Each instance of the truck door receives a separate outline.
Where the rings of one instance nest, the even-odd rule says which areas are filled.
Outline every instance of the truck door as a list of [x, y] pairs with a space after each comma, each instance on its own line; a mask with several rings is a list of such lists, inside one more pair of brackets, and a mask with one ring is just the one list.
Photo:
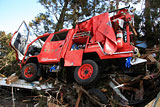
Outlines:
[[64, 32], [57, 33], [52, 36], [52, 38], [50, 38], [50, 39], [46, 41], [46, 43], [43, 48], [39, 58], [41, 60], [38, 60], [42, 63], [55, 63], [60, 61], [60, 58], [61, 52], [65, 43], [65, 40], [68, 33], [68, 31], [64, 31]]
[[23, 21], [16, 32], [14, 34], [12, 37], [11, 41], [10, 42], [11, 47], [15, 50], [17, 55], [17, 58], [20, 62], [22, 60], [26, 51], [26, 48], [29, 43], [28, 41], [29, 39], [28, 40], [29, 34], [29, 30], [26, 23], [24, 22], [26, 21]]

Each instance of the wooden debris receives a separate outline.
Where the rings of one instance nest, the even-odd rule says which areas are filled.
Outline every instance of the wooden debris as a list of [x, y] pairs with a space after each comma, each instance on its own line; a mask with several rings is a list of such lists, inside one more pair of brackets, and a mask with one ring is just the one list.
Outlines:
[[23, 103], [31, 102], [31, 100], [22, 100]]
[[158, 67], [160, 73], [160, 62], [157, 61], [152, 55], [148, 55], [148, 57], [147, 58], [152, 62], [156, 63]]
[[160, 45], [155, 45], [154, 48], [149, 48], [145, 49], [145, 50], [147, 54], [156, 53], [160, 52]]
[[152, 62], [157, 62], [157, 61], [151, 54], [146, 57]]
[[49, 102], [48, 103], [48, 107], [61, 107], [59, 105]]
[[81, 87], [83, 86], [77, 86], [79, 85], [75, 84], [74, 85], [77, 90], [80, 90], [88, 96], [89, 98], [100, 106], [103, 107], [107, 106], [106, 105], [101, 103], [94, 98], [83, 88]]
[[10, 84], [17, 81], [18, 80], [18, 76], [14, 74], [13, 74], [7, 78], [6, 81], [7, 84]]
[[1, 77], [5, 78], [6, 76], [0, 73], [0, 77]]
[[61, 91], [60, 96], [60, 102], [63, 103], [64, 101], [63, 97], [64, 99], [64, 95]]
[[80, 106], [79, 105], [82, 94], [82, 91], [79, 91], [77, 100], [75, 106], [76, 107]]
[[136, 37], [138, 35], [135, 29], [131, 23], [130, 26], [132, 28], [133, 32], [135, 35]]
[[[46, 94], [43, 96], [48, 98], [48, 95], [50, 96], [51, 100], [49, 101], [47, 100], [46, 106], [51, 107], [66, 107], [73, 106], [78, 107], [82, 105], [88, 104], [89, 105], [95, 102], [93, 105], [95, 104], [101, 106], [108, 106], [108, 105], [113, 107], [116, 105], [123, 106], [124, 103], [125, 107], [131, 107], [126, 105], [128, 104], [127, 102], [123, 103], [116, 101], [113, 96], [108, 95], [110, 103], [111, 104], [107, 103], [107, 105], [103, 104], [98, 100], [91, 95], [93, 94], [88, 93], [88, 91], [83, 87], [76, 84], [69, 84], [71, 86], [67, 86], [69, 85], [64, 83], [64, 84], [56, 78], [49, 78], [46, 80], [42, 80], [44, 79], [40, 78], [39, 81], [35, 81], [31, 83], [28, 83], [25, 81], [17, 78], [19, 77], [15, 75], [11, 75], [10, 77], [6, 78], [5, 77], [3, 74], [0, 74], [0, 85], [5, 86], [19, 87], [20, 88], [33, 89], [44, 90], [50, 93], [46, 96]], [[144, 100], [142, 99], [146, 96], [145, 95], [144, 89], [146, 88], [143, 83], [143, 80], [150, 80], [155, 78], [159, 76], [160, 72], [160, 68], [158, 74], [156, 69], [156, 73], [154, 72], [148, 73], [145, 75], [139, 75], [135, 77], [134, 78], [123, 74], [118, 74], [118, 77], [116, 74], [115, 80], [119, 82], [118, 83], [117, 85], [114, 81], [115, 86], [119, 86], [118, 88], [123, 91], [133, 91], [131, 92], [136, 94], [132, 97], [138, 101], [139, 100]], [[149, 61], [145, 64], [147, 65], [148, 63], [155, 64], [153, 65], [158, 64], [160, 67], [160, 62], [157, 62], [159, 61], [155, 59], [154, 54], [150, 54], [146, 54], [145, 58], [148, 58]], [[105, 88], [103, 87], [99, 87], [99, 89], [107, 95], [107, 93], [110, 93], [110, 89], [109, 88], [105, 86]], [[157, 100], [158, 102], [156, 103], [160, 105], [160, 99], [156, 100], [156, 99], [151, 102], [151, 103], [152, 107]], [[32, 101], [33, 100], [23, 100], [24, 103]], [[85, 102], [83, 97], [87, 97], [88, 101]], [[125, 94], [122, 92], [121, 94], [125, 97]], [[14, 95], [12, 99], [13, 101], [14, 104]], [[87, 96], [82, 96], [82, 94], [84, 94]], [[78, 97], [76, 98], [74, 97], [78, 95]], [[146, 107], [151, 107], [151, 106], [147, 106], [146, 104]], [[74, 90], [78, 90], [77, 92]], [[157, 106], [156, 106], [154, 107], [159, 107]], [[138, 86], [139, 83], [139, 88]]]
[[102, 88], [101, 91], [105, 93], [106, 91], [107, 93], [107, 89], [106, 88]]

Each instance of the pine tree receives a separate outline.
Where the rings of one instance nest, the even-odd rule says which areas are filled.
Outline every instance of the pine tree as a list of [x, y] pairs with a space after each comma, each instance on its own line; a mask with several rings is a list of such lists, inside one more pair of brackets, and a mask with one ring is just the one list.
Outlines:
[[0, 72], [1, 74], [5, 74], [7, 76], [11, 74], [12, 74], [12, 73], [17, 71], [19, 67], [18, 68], [18, 63], [16, 59], [15, 51], [12, 49], [11, 48], [9, 45], [9, 43], [11, 39], [11, 34], [6, 35], [5, 32], [0, 32]]
[[149, 47], [153, 47], [152, 46], [159, 43], [160, 35], [160, 29], [159, 31], [160, 27], [159, 29], [160, 23], [159, 24], [160, 14], [159, 16], [160, 8], [160, 1], [158, 0], [145, 0], [145, 4], [144, 17], [144, 25], [142, 29], [144, 32], [147, 43]]
[[46, 32], [51, 32], [58, 31], [64, 27], [69, 27], [73, 26], [74, 27], [78, 20], [83, 20], [91, 17], [96, 15], [107, 11], [107, 4], [105, 0], [39, 0], [39, 3], [44, 6], [47, 11], [45, 12], [47, 13], [41, 13], [33, 20], [29, 24], [33, 31], [38, 35], [42, 34]]

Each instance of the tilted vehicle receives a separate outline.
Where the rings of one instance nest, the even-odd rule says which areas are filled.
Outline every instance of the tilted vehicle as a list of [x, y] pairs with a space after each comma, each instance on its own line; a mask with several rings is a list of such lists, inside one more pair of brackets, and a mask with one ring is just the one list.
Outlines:
[[[74, 77], [77, 83], [83, 85], [87, 85], [92, 83], [97, 80], [100, 73], [100, 66], [109, 66], [111, 62], [110, 63], [110, 59], [114, 59], [115, 61], [119, 61], [119, 59], [125, 60], [126, 58], [136, 56], [138, 53], [138, 49], [132, 45], [130, 39], [130, 35], [132, 34], [130, 25], [132, 20], [134, 16], [128, 10], [128, 8], [118, 9], [116, 14], [110, 17], [108, 12], [95, 16], [88, 20], [78, 23], [75, 28], [71, 29], [62, 29], [61, 31], [53, 33], [46, 33], [40, 36], [36, 37], [35, 35], [31, 35], [27, 26], [24, 21], [19, 28], [14, 34], [11, 40], [10, 44], [12, 48], [16, 51], [17, 55], [17, 59], [20, 63], [20, 66], [22, 70], [22, 77], [27, 81], [32, 81], [36, 79], [44, 70], [50, 72], [59, 71], [65, 67], [73, 67], [74, 71]], [[106, 64], [105, 60], [108, 60]], [[128, 62], [128, 66], [131, 64]], [[71, 71], [66, 71], [69, 72]]]
[[[139, 56], [139, 52], [137, 48], [133, 44], [131, 35], [135, 33], [132, 26], [133, 12], [134, 10], [129, 8], [125, 8], [110, 12], [112, 13], [107, 12], [91, 18], [85, 21], [78, 23], [75, 28], [69, 29], [62, 29], [61, 31], [53, 33], [46, 33], [40, 36], [32, 35], [24, 21], [13, 35], [11, 40], [10, 45], [16, 52], [17, 57], [21, 70], [21, 75], [26, 81], [30, 82], [35, 80], [40, 76], [44, 76], [46, 72], [50, 73], [55, 72], [62, 73], [66, 72], [72, 76], [73, 76], [76, 82], [84, 86], [91, 85], [97, 81], [100, 74], [102, 75], [97, 83], [92, 86], [100, 85], [102, 88], [102, 83], [105, 89], [107, 85], [113, 90], [112, 97], [123, 105], [133, 105], [149, 99], [157, 90], [159, 86], [160, 69], [154, 69], [156, 68], [155, 64], [147, 66], [147, 63], [141, 63], [147, 61], [136, 57]], [[63, 70], [63, 68], [67, 68], [67, 70]], [[73, 70], [74, 75], [71, 74]], [[101, 92], [100, 96], [103, 94]], [[107, 91], [109, 88], [107, 87]]]

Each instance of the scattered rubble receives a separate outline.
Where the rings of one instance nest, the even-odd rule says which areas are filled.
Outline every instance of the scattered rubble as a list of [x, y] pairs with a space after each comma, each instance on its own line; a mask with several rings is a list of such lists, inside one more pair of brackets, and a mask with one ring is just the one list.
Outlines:
[[[32, 97], [32, 100], [28, 100], [24, 98], [22, 101], [25, 105], [26, 103], [34, 101], [34, 106], [64, 107], [72, 107], [91, 106], [112, 107], [117, 107], [115, 106], [122, 107], [128, 107], [134, 105], [142, 105], [148, 107], [149, 107], [154, 104], [155, 104], [155, 100], [156, 100], [156, 104], [159, 104], [159, 99], [156, 99], [151, 102], [147, 106], [147, 102], [151, 101], [157, 94], [160, 90], [159, 78], [160, 72], [160, 66], [159, 61], [157, 56], [159, 53], [159, 51], [154, 51], [155, 55], [153, 57], [153, 54], [149, 52], [145, 55], [140, 56], [142, 57], [146, 56], [145, 57], [148, 61], [146, 62], [146, 66], [147, 74], [143, 75], [134, 76], [134, 77], [123, 74], [118, 73], [116, 72], [107, 74], [103, 72], [101, 78], [98, 80], [96, 85], [91, 87], [83, 87], [78, 85], [78, 84], [70, 82], [66, 82], [59, 80], [56, 78], [49, 77], [47, 80], [43, 80], [43, 78], [42, 78], [38, 81], [37, 81], [30, 83], [20, 79], [14, 74], [7, 78], [3, 75], [1, 73], [0, 82], [0, 89], [4, 90], [3, 89], [2, 86], [8, 86], [18, 88], [33, 90], [37, 90], [35, 95], [29, 97]], [[94, 88], [100, 91], [106, 97], [107, 101], [105, 104], [99, 100], [101, 96], [96, 96], [95, 98], [93, 93], [91, 94], [88, 90], [92, 88]], [[117, 67], [113, 67], [113, 71], [117, 70]], [[154, 96], [151, 99], [150, 96]], [[10, 95], [12, 96], [11, 92]], [[13, 92], [16, 93], [16, 91]], [[17, 104], [16, 102], [15, 105]]]

